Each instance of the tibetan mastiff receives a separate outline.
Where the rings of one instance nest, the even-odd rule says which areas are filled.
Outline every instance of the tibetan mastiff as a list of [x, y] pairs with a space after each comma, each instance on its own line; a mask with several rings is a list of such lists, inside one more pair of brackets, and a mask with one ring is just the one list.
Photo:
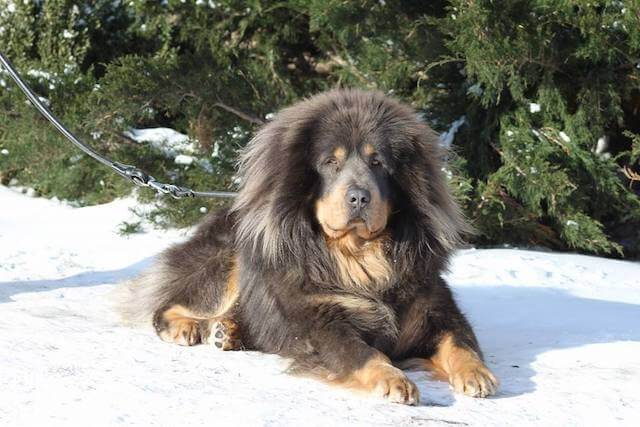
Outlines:
[[209, 215], [189, 240], [163, 252], [152, 269], [121, 287], [121, 312], [129, 322], [148, 321], [162, 340], [182, 345], [208, 344], [223, 350], [246, 349], [278, 354], [291, 360], [291, 370], [335, 384], [363, 391], [400, 403], [417, 404], [419, 391], [400, 368], [410, 366], [431, 370], [449, 381], [455, 391], [472, 396], [485, 397], [496, 392], [497, 380], [485, 365], [476, 337], [440, 274], [446, 269], [449, 254], [468, 228], [448, 188], [442, 172], [443, 162], [437, 136], [410, 108], [378, 92], [335, 90], [311, 97], [281, 111], [255, 135], [242, 154], [240, 165], [241, 188], [232, 208]]

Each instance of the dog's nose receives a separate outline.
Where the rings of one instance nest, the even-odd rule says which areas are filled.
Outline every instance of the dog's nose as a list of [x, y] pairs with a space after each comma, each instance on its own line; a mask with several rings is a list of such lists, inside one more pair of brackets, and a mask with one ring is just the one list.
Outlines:
[[359, 211], [367, 206], [370, 201], [371, 197], [369, 191], [359, 187], [354, 187], [349, 188], [346, 195], [347, 202], [350, 207], [355, 211]]

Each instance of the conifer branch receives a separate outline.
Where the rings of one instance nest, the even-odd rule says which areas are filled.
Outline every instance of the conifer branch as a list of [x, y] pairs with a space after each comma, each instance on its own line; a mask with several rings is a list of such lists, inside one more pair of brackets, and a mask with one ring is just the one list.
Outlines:
[[623, 166], [622, 170], [625, 176], [630, 180], [629, 187], [631, 188], [634, 183], [636, 182], [640, 182], [640, 174], [639, 174], [632, 170], [627, 166]]
[[261, 125], [265, 123], [264, 120], [252, 115], [239, 110], [234, 107], [227, 105], [219, 100], [212, 105], [219, 108], [220, 108], [237, 116], [244, 120], [257, 125]]

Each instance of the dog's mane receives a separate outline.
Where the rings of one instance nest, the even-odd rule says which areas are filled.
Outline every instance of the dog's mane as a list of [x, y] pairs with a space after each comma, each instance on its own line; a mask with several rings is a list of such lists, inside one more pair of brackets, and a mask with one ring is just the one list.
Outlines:
[[232, 208], [236, 221], [235, 235], [238, 248], [250, 255], [252, 263], [267, 268], [277, 269], [303, 265], [313, 258], [316, 265], [325, 257], [325, 244], [313, 215], [313, 203], [317, 195], [319, 177], [310, 163], [311, 150], [320, 122], [330, 115], [340, 118], [340, 113], [349, 111], [359, 119], [355, 126], [369, 126], [373, 123], [383, 128], [402, 129], [403, 138], [389, 141], [395, 165], [391, 178], [396, 204], [387, 228], [392, 241], [390, 255], [393, 259], [396, 270], [415, 270], [416, 261], [422, 258], [427, 260], [425, 273], [443, 266], [450, 250], [460, 242], [462, 234], [468, 232], [469, 228], [451, 194], [442, 171], [444, 154], [436, 135], [416, 114], [412, 109], [378, 92], [338, 89], [309, 98], [281, 111], [273, 120], [262, 127], [244, 150], [239, 165], [241, 184], [239, 194]]

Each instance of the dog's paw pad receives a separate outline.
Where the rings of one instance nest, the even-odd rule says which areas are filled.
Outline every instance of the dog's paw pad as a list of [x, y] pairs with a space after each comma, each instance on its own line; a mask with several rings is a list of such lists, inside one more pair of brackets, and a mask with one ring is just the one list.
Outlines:
[[242, 348], [242, 345], [238, 335], [238, 328], [236, 323], [229, 319], [220, 319], [218, 320], [210, 320], [208, 326], [209, 332], [203, 342], [207, 344], [211, 345], [217, 349], [225, 351], [232, 350], [238, 350]]

